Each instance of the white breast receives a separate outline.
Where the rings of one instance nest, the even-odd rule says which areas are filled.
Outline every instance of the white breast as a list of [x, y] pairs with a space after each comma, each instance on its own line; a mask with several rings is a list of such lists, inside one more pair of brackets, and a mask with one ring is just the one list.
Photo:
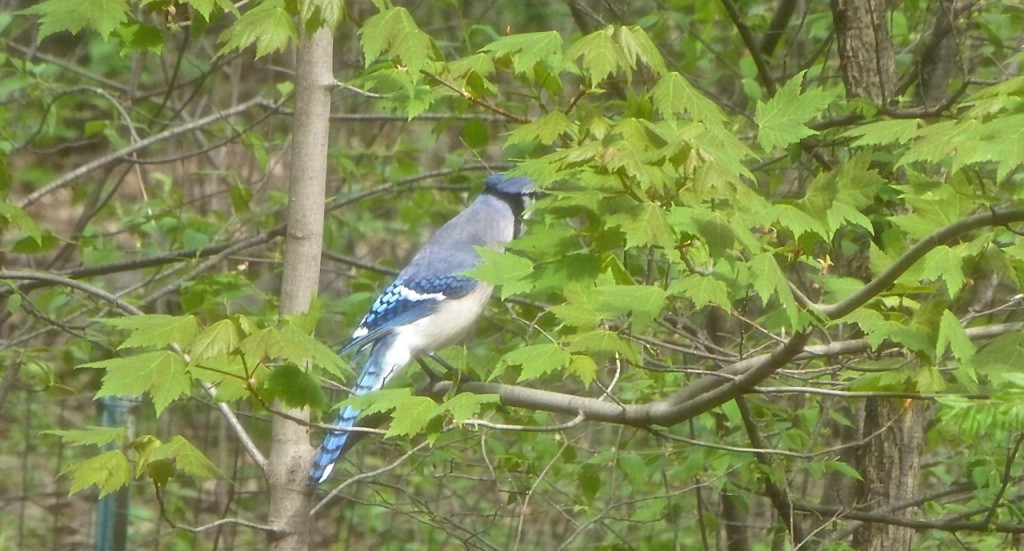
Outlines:
[[435, 312], [425, 318], [400, 327], [395, 332], [397, 337], [396, 341], [409, 351], [410, 357], [423, 353], [432, 353], [462, 337], [481, 313], [492, 292], [492, 286], [481, 283], [469, 294], [461, 298], [442, 301]]

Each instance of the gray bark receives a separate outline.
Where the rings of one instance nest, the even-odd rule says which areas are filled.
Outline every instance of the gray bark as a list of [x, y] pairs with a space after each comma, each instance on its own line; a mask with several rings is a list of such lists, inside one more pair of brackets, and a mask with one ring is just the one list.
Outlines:
[[832, 8], [842, 72], [848, 97], [862, 97], [884, 105], [894, 100], [894, 55], [888, 22], [889, 10], [889, 0], [832, 0]]
[[[330, 94], [334, 81], [332, 67], [333, 36], [330, 29], [322, 29], [301, 38], [297, 53], [295, 114], [288, 215], [280, 305], [281, 316], [306, 313], [317, 291], [322, 247], [330, 103]], [[300, 551], [308, 549], [309, 536], [308, 532], [311, 491], [305, 485], [314, 450], [310, 444], [308, 426], [281, 416], [274, 416], [272, 422], [272, 443], [267, 473], [270, 495], [268, 523], [278, 529], [267, 544], [270, 551]], [[288, 415], [305, 420], [309, 419], [309, 409], [287, 410]], [[284, 410], [283, 404], [277, 403], [275, 407]]]
[[[857, 467], [863, 479], [857, 501], [869, 510], [906, 501], [915, 496], [919, 479], [926, 405], [920, 401], [909, 401], [905, 404], [892, 400], [873, 398], [866, 402], [863, 430], [867, 434], [879, 433], [877, 437], [870, 439], [860, 448], [857, 459]], [[915, 531], [908, 527], [885, 523], [865, 523], [853, 534], [853, 544], [855, 548], [866, 551], [894, 551], [911, 549]], [[900, 510], [897, 515], [906, 517], [906, 511]]]

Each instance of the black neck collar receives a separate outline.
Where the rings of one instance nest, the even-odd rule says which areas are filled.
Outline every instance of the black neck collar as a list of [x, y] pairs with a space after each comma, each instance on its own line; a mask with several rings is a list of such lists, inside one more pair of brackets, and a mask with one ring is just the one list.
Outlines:
[[485, 193], [501, 200], [509, 206], [514, 216], [517, 220], [521, 218], [526, 205], [524, 195], [520, 194], [503, 193], [493, 189], [487, 189]]

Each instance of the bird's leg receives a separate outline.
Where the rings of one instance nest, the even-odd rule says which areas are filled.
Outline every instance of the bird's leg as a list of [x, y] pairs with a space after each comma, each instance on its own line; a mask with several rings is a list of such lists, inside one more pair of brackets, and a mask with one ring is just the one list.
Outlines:
[[464, 381], [476, 381], [476, 379], [468, 376], [464, 373], [453, 366], [435, 353], [432, 353], [427, 356], [429, 357], [443, 367], [448, 374], [451, 380], [458, 385], [459, 382]]
[[[439, 382], [443, 380], [442, 376], [430, 367], [427, 364], [422, 357], [417, 356], [416, 359], [422, 370], [427, 376], [431, 384], [434, 383]], [[429, 355], [434, 357], [434, 354]]]
[[444, 368], [448, 375], [454, 378], [458, 378], [459, 374], [458, 370], [454, 367], [451, 364], [435, 353], [432, 353], [427, 356], [439, 365]]

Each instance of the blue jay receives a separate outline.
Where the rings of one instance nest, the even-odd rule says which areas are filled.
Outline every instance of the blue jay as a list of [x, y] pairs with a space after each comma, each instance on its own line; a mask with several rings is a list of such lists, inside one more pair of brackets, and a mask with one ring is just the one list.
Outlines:
[[[465, 333], [480, 315], [493, 287], [463, 274], [475, 266], [480, 258], [474, 247], [498, 248], [520, 234], [523, 211], [532, 195], [534, 182], [527, 178], [497, 174], [487, 177], [485, 191], [464, 210], [442, 226], [375, 301], [340, 352], [370, 350], [353, 392], [357, 396], [380, 389], [418, 355], [430, 354], [455, 341]], [[345, 448], [350, 433], [341, 430], [329, 432], [315, 458], [308, 481], [311, 487], [327, 479]], [[360, 411], [346, 406], [339, 414], [334, 424], [343, 428], [354, 427]]]

